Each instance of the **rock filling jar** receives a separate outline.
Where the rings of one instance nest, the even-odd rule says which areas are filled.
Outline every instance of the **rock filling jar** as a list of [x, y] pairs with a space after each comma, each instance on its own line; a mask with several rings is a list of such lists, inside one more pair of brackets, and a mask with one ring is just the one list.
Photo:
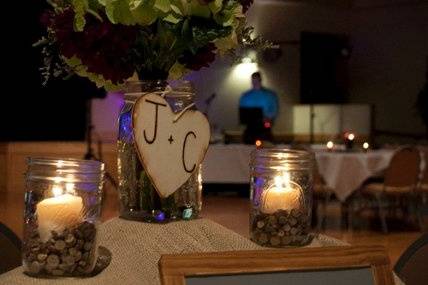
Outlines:
[[29, 275], [39, 277], [81, 276], [90, 275], [96, 263], [97, 257], [97, 225], [100, 214], [102, 184], [104, 172], [104, 164], [97, 161], [78, 160], [72, 159], [29, 158], [26, 179], [23, 256], [24, 272]]
[[252, 209], [250, 215], [250, 235], [252, 240], [260, 245], [270, 247], [302, 246], [310, 242], [310, 227], [312, 203], [312, 170], [314, 162], [313, 154], [303, 151], [272, 148], [262, 148], [254, 151], [251, 155], [251, 160], [250, 164], [251, 172], [251, 193]]

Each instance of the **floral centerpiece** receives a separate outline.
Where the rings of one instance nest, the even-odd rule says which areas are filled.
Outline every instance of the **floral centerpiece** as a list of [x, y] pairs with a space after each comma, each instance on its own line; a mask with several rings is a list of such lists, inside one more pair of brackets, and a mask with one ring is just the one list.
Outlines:
[[[52, 76], [64, 76], [75, 74], [87, 78], [107, 90], [127, 90], [125, 96], [126, 102], [119, 119], [118, 156], [120, 211], [122, 217], [153, 222], [162, 222], [178, 219], [189, 219], [197, 217], [201, 207], [201, 179], [198, 170], [172, 195], [163, 198], [158, 194], [140, 160], [136, 151], [132, 120], [132, 111], [136, 99], [144, 94], [167, 91], [166, 79], [178, 79], [191, 70], [198, 70], [214, 61], [217, 54], [223, 55], [227, 54], [238, 55], [248, 48], [263, 48], [270, 44], [261, 38], [252, 36], [253, 28], [246, 27], [244, 14], [251, 4], [253, 0], [50, 0], [51, 8], [43, 15], [42, 19], [47, 28], [47, 33], [38, 43], [45, 57], [42, 72], [46, 82]], [[192, 90], [182, 85], [179, 89], [180, 96], [171, 99], [169, 103], [176, 113], [194, 100]], [[127, 82], [136, 75], [141, 82], [137, 84]]]
[[96, 83], [98, 87], [104, 87], [108, 90], [116, 89], [136, 73], [140, 80], [179, 78], [189, 71], [207, 67], [215, 58], [216, 54], [234, 53], [240, 44], [248, 46], [261, 44], [260, 38], [251, 38], [252, 29], [245, 27], [245, 13], [253, 0], [49, 0], [52, 8], [44, 14], [42, 20], [47, 28], [47, 33], [38, 44], [43, 46], [45, 57], [45, 64], [42, 71], [47, 80], [51, 75], [58, 76], [74, 73], [87, 78]]

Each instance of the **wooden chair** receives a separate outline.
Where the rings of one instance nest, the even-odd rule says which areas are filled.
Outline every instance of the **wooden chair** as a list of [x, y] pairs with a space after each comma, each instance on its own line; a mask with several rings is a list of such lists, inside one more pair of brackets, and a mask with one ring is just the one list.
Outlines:
[[421, 237], [411, 244], [401, 256], [394, 267], [395, 272], [406, 285], [416, 285], [428, 281], [428, 272], [427, 268], [428, 254], [428, 233], [424, 233]]
[[21, 265], [21, 242], [19, 238], [6, 226], [0, 222], [0, 274], [4, 273]]
[[334, 195], [334, 190], [328, 187], [324, 179], [320, 173], [316, 162], [313, 173], [313, 198], [314, 196], [313, 203], [313, 212], [318, 213], [319, 204], [321, 204], [322, 214], [318, 217], [317, 226], [318, 229], [325, 228], [327, 215], [327, 207], [332, 199]]
[[427, 209], [428, 205], [428, 148], [424, 148], [423, 151], [424, 156], [425, 168], [422, 174], [422, 177], [417, 189], [415, 197], [415, 205], [418, 217], [419, 226], [421, 230], [425, 230], [424, 217], [424, 212], [426, 207]]
[[388, 232], [386, 221], [387, 210], [393, 208], [402, 207], [408, 207], [413, 199], [420, 173], [420, 153], [416, 148], [410, 147], [406, 147], [398, 150], [394, 154], [388, 167], [385, 172], [385, 178], [383, 183], [370, 183], [363, 186], [358, 193], [358, 198], [351, 200], [348, 218], [348, 223], [351, 227], [354, 213], [359, 210], [369, 207], [373, 207], [377, 208], [382, 225], [383, 232]]

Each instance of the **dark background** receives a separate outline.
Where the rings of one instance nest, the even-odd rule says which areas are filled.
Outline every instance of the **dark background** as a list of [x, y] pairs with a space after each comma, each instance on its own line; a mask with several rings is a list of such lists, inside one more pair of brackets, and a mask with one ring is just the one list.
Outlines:
[[2, 93], [0, 118], [1, 120], [0, 141], [20, 141], [25, 140], [30, 141], [45, 140], [83, 140], [85, 136], [86, 122], [86, 103], [89, 97], [105, 95], [87, 80], [75, 77], [69, 80], [56, 79], [50, 82], [46, 88], [41, 85], [42, 80], [39, 70], [41, 66], [41, 58], [40, 49], [31, 47], [43, 34], [44, 28], [40, 23], [40, 16], [47, 6], [46, 0], [32, 0], [24, 3], [19, 1], [5, 1], [3, 10], [5, 17], [1, 19], [2, 39]]
[[338, 104], [348, 103], [348, 61], [351, 52], [348, 46], [348, 38], [344, 35], [324, 34], [320, 33], [304, 32], [301, 35], [301, 85], [300, 89], [301, 93], [300, 102], [303, 104], [321, 104], [323, 103]]

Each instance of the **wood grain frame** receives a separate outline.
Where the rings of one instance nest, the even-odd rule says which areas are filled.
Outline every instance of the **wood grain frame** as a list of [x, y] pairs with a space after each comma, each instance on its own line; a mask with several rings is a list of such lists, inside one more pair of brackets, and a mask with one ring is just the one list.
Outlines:
[[272, 250], [242, 251], [203, 253], [197, 253], [173, 255], [163, 255], [159, 262], [160, 277], [162, 285], [185, 285], [185, 277], [193, 276], [226, 275], [253, 273], [326, 270], [334, 270], [371, 267], [376, 285], [385, 285], [394, 284], [389, 258], [384, 248], [379, 246], [354, 246], [344, 247], [295, 248]]

